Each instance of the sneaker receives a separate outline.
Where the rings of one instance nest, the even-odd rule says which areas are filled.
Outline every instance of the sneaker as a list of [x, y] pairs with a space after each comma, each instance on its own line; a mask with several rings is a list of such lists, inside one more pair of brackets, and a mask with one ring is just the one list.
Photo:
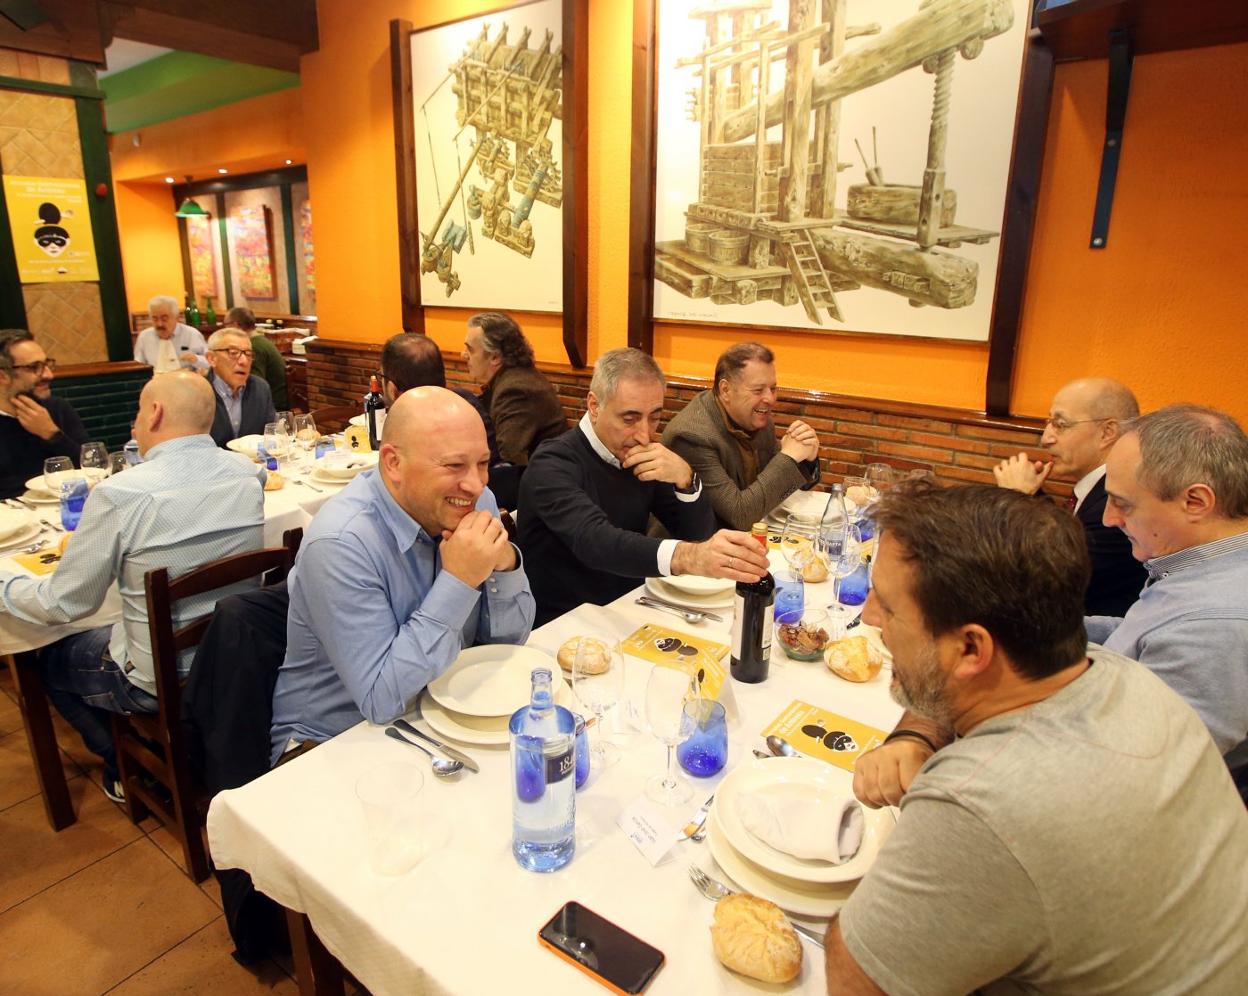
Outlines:
[[103, 781], [103, 791], [110, 800], [120, 804], [124, 804], [126, 800], [123, 784], [119, 779], [112, 778], [106, 775]]

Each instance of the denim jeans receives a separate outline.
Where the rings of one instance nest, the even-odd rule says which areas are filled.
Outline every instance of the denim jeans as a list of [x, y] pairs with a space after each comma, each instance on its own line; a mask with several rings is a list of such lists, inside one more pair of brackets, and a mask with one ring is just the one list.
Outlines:
[[87, 748], [103, 759], [106, 775], [111, 778], [117, 778], [116, 752], [112, 733], [110, 713], [156, 712], [158, 707], [157, 698], [129, 682], [120, 666], [114, 662], [109, 654], [110, 627], [102, 627], [70, 636], [42, 649], [39, 657], [42, 675], [48, 697], [63, 717], [80, 733]]

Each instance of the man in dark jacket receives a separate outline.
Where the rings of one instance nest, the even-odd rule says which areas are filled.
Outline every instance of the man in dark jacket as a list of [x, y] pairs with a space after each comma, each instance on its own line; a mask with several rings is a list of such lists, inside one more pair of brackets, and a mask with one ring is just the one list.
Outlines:
[[1133, 557], [1130, 540], [1117, 528], [1103, 524], [1107, 498], [1105, 483], [1107, 455], [1124, 431], [1124, 424], [1139, 415], [1138, 403], [1128, 387], [1108, 378], [1087, 378], [1068, 383], [1055, 394], [1040, 442], [1050, 459], [1034, 461], [1024, 452], [1000, 463], [993, 471], [998, 485], [1034, 495], [1049, 476], [1074, 482], [1072, 510], [1082, 525], [1093, 568], [1085, 599], [1085, 613], [1090, 616], [1122, 617], [1139, 596], [1146, 578], [1145, 568]]
[[[754, 583], [768, 568], [766, 553], [747, 533], [714, 529], [714, 516], [700, 481], [689, 464], [658, 441], [664, 398], [664, 376], [653, 358], [637, 349], [617, 349], [604, 354], [596, 365], [587, 400], [588, 411], [576, 429], [540, 446], [520, 484], [518, 541], [537, 607], [538, 625], [585, 602], [603, 605], [626, 593], [647, 576], [693, 574]], [[646, 534], [649, 515], [655, 515], [675, 539], [660, 539]]]
[[25, 491], [25, 482], [41, 473], [45, 459], [55, 456], [67, 456], [77, 465], [82, 444], [86, 441], [86, 431], [76, 411], [69, 402], [51, 395], [50, 384], [54, 378], [55, 360], [46, 356], [29, 331], [20, 329], [0, 330], [0, 498], [19, 496]]
[[494, 423], [499, 453], [503, 461], [520, 466], [526, 465], [539, 444], [564, 433], [567, 427], [560, 400], [547, 378], [535, 368], [533, 350], [517, 324], [509, 316], [499, 313], [481, 313], [469, 319], [463, 355], [471, 377], [482, 386], [481, 401], [487, 408]]
[[263, 434], [266, 424], [276, 420], [276, 413], [269, 384], [250, 373], [254, 356], [249, 336], [238, 329], [224, 328], [212, 334], [208, 343], [208, 357], [213, 369], [207, 376], [216, 398], [216, 412], [210, 434], [219, 447], [233, 439], [250, 434]]

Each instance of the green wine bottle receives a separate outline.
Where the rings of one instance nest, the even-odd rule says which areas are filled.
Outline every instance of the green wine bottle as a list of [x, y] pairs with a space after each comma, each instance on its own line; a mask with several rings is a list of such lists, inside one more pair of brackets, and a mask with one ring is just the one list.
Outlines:
[[211, 295], [205, 295], [204, 321], [209, 326], [215, 328], [218, 318], [213, 303], [213, 299]]
[[185, 319], [186, 324], [194, 328], [198, 329], [201, 322], [201, 316], [195, 300], [189, 293], [186, 297]]

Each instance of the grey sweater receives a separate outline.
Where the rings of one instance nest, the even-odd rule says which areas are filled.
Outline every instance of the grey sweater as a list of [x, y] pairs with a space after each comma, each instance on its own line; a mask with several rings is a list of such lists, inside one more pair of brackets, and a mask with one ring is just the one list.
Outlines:
[[1248, 737], [1248, 532], [1145, 562], [1152, 581], [1123, 618], [1096, 616], [1086, 618], [1089, 640], [1145, 664], [1190, 704], [1206, 724], [1220, 752], [1225, 756]]

